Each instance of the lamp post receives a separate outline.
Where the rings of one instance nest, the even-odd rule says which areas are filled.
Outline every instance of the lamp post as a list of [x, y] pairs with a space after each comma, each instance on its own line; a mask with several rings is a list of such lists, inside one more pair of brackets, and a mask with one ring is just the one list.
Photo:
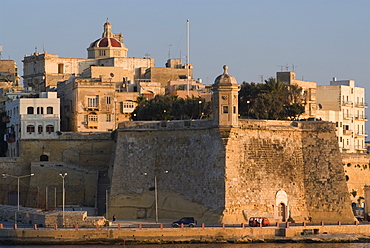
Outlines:
[[248, 118], [251, 118], [249, 117], [250, 111], [250, 100], [248, 100], [246, 101], [248, 109], [247, 112]]
[[62, 216], [63, 228], [65, 223], [64, 220], [64, 215], [65, 199], [65, 192], [64, 179], [67, 175], [67, 173], [61, 174], [62, 173], [58, 174], [62, 177], [62, 192], [63, 196], [61, 197], [63, 197], [62, 204]]
[[[158, 198], [157, 181], [157, 176], [154, 176], [154, 183], [155, 199], [155, 220], [157, 224], [158, 222]], [[170, 171], [166, 170], [163, 172], [166, 174]], [[149, 174], [147, 173], [142, 173], [146, 176]]]
[[201, 106], [202, 108], [202, 101], [200, 100], [198, 101], [199, 105], [199, 109], [198, 113], [199, 115], [199, 119], [203, 118], [202, 117]]
[[15, 223], [17, 223], [17, 212], [19, 212], [20, 208], [20, 179], [23, 178], [33, 176], [34, 174], [25, 175], [21, 176], [16, 176], [4, 173], [2, 173], [3, 178], [9, 177], [16, 178], [17, 180], [17, 211], [15, 213]]

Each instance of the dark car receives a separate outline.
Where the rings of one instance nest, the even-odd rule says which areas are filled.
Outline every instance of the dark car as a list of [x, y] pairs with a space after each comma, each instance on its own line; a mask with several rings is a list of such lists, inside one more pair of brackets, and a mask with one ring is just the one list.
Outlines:
[[194, 217], [184, 217], [182, 218], [178, 221], [176, 221], [172, 223], [172, 227], [181, 227], [181, 223], [182, 224], [185, 226], [193, 227], [197, 225], [197, 222]]
[[258, 227], [262, 222], [262, 226], [269, 226], [270, 224], [270, 220], [269, 222], [268, 218], [264, 217], [251, 217], [249, 220], [249, 226], [254, 227]]

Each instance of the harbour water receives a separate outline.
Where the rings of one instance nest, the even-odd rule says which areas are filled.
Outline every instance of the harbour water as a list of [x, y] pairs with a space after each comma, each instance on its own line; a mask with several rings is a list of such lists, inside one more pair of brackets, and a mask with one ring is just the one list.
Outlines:
[[132, 245], [128, 244], [114, 245], [49, 245], [51, 246], [45, 245], [42, 246], [38, 245], [6, 245], [4, 246], [0, 244], [1, 248], [59, 248], [108, 248], [370, 248], [370, 243], [286, 243], [282, 244], [270, 243], [256, 243], [252, 244], [177, 244], [155, 245]]

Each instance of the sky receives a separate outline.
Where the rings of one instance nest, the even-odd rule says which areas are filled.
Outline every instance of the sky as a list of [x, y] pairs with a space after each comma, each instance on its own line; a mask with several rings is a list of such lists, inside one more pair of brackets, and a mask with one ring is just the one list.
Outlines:
[[147, 54], [154, 58], [156, 67], [163, 67], [169, 57], [186, 59], [186, 20], [189, 19], [190, 62], [194, 68], [194, 78], [201, 78], [205, 84], [212, 84], [217, 76], [223, 73], [222, 65], [228, 65], [228, 72], [235, 77], [240, 85], [243, 81], [252, 82], [260, 82], [276, 75], [277, 71], [295, 71], [298, 79], [316, 82], [319, 85], [328, 85], [333, 77], [342, 80], [350, 79], [355, 80], [357, 86], [366, 88], [366, 99], [370, 99], [370, 86], [367, 81], [370, 64], [370, 34], [369, 30], [370, 18], [370, 1], [366, 0], [197, 0], [67, 0], [60, 1], [50, 0], [0, 0], [0, 43], [3, 47], [2, 59], [16, 60], [19, 70], [19, 75], [23, 75], [22, 58], [27, 54], [46, 51], [50, 54], [57, 54], [62, 57], [87, 58], [87, 48], [90, 43], [101, 37], [104, 23], [108, 19], [112, 26], [113, 33], [123, 33], [129, 57], [143, 57]]

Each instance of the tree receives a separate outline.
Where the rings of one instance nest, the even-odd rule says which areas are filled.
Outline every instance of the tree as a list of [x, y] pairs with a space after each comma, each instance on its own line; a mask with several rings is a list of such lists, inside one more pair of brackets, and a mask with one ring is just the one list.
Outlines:
[[302, 89], [295, 85], [286, 85], [283, 83], [278, 81], [274, 78], [270, 78], [263, 83], [255, 84], [257, 83], [251, 83], [243, 82], [239, 95], [239, 114], [247, 118], [262, 119], [297, 119], [304, 111], [304, 106], [301, 93]]
[[138, 105], [135, 109], [131, 115], [132, 120], [141, 120], [145, 121], [156, 120], [174, 120], [193, 119], [197, 119], [210, 118], [212, 113], [211, 103], [206, 101], [202, 98], [188, 98], [190, 97], [184, 99], [177, 96], [170, 96], [157, 95], [155, 98], [145, 102], [141, 99], [137, 100]]

